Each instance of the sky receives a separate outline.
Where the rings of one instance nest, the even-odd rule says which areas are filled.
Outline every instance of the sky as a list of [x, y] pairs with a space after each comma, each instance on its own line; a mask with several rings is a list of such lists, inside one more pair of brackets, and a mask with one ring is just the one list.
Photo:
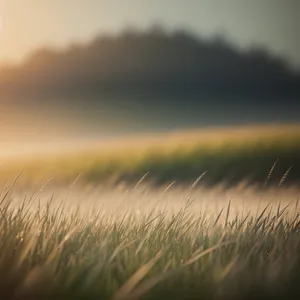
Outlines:
[[230, 41], [241, 47], [248, 47], [254, 45], [264, 46], [276, 54], [283, 55], [288, 58], [293, 66], [300, 67], [300, 41], [299, 37], [300, 21], [300, 0], [169, 0], [47, 0], [0, 0], [0, 63], [11, 62], [18, 62], [23, 59], [34, 50], [42, 47], [63, 48], [75, 42], [85, 42], [90, 40], [99, 33], [116, 33], [127, 27], [135, 27], [142, 30], [154, 24], [160, 23], [168, 29], [179, 28], [184, 28], [204, 37], [208, 38], [216, 34], [225, 34]]

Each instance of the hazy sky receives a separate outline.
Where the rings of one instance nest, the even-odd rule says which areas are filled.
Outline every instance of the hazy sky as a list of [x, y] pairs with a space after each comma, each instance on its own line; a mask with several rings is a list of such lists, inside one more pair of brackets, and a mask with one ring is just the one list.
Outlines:
[[300, 0], [164, 0], [0, 0], [0, 62], [7, 60], [19, 60], [31, 51], [44, 45], [58, 47], [62, 47], [74, 41], [87, 41], [100, 32], [117, 32], [127, 26], [133, 26], [142, 29], [156, 22], [161, 23], [168, 28], [183, 27], [190, 29], [199, 34], [206, 37], [216, 33], [226, 33], [231, 40], [241, 46], [247, 46], [251, 44], [260, 44], [272, 49], [275, 53], [287, 55], [295, 65], [300, 66], [300, 41], [299, 37], [300, 23]]

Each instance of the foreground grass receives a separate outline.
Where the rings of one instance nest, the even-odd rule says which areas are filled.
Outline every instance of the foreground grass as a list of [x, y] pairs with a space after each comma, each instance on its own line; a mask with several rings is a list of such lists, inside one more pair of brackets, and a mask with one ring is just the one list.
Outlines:
[[243, 215], [231, 217], [230, 206], [213, 218], [202, 212], [195, 216], [188, 213], [188, 207], [193, 204], [188, 195], [184, 206], [176, 213], [169, 215], [167, 211], [159, 212], [155, 209], [146, 215], [138, 216], [133, 212], [118, 216], [114, 214], [108, 215], [101, 211], [92, 211], [84, 214], [79, 210], [66, 210], [63, 204], [59, 207], [53, 207], [50, 199], [46, 205], [33, 209], [33, 198], [25, 199], [17, 209], [11, 205], [11, 190], [3, 191], [1, 198], [0, 235], [0, 299], [184, 299], [296, 299], [300, 294], [300, 222], [296, 206], [293, 214], [287, 214], [287, 207], [279, 207], [273, 214], [267, 206], [259, 215]]
[[[87, 151], [54, 156], [15, 163], [14, 168], [11, 163], [2, 166], [1, 177], [5, 174], [14, 174], [24, 168], [26, 179], [39, 180], [55, 176], [58, 181], [67, 181], [75, 178], [78, 174], [82, 174], [81, 178], [87, 182], [97, 182], [102, 181], [106, 183], [135, 182], [149, 172], [149, 178], [156, 184], [161, 184], [173, 181], [190, 182], [204, 172], [207, 171], [204, 182], [210, 186], [221, 182], [231, 186], [237, 184], [241, 181], [248, 181], [249, 185], [254, 184], [264, 185], [268, 179], [268, 184], [280, 185], [283, 178], [285, 183], [298, 183], [300, 179], [300, 126], [277, 126], [275, 127], [259, 127], [207, 130], [166, 135], [161, 135], [154, 137], [139, 138], [120, 141], [110, 145], [105, 149], [101, 149], [106, 145], [96, 146]], [[272, 168], [272, 177], [267, 177]]]

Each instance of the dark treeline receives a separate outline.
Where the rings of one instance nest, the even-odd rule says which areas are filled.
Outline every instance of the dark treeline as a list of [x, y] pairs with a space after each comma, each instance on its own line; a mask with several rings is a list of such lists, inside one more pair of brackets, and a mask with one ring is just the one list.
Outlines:
[[140, 32], [132, 30], [125, 31], [117, 36], [99, 36], [87, 45], [75, 45], [64, 51], [57, 51], [44, 49], [32, 54], [22, 65], [7, 67], [0, 71], [0, 93], [5, 94], [11, 93], [19, 95], [36, 93], [57, 95], [62, 94], [73, 95], [103, 92], [136, 93], [143, 92], [164, 93], [187, 93], [251, 95], [262, 94], [274, 95], [281, 94], [298, 94], [300, 90], [300, 75], [290, 69], [284, 59], [273, 56], [266, 50], [257, 48], [246, 51], [240, 51], [220, 37], [209, 40], [204, 40], [184, 31], [176, 31], [168, 33], [159, 27], [145, 32]]

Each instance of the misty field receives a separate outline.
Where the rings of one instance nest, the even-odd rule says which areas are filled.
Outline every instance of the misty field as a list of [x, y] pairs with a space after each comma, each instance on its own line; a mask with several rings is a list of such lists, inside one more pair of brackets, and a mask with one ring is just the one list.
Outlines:
[[[50, 148], [48, 155], [43, 155], [43, 151], [25, 159], [14, 159], [2, 165], [0, 179], [10, 178], [22, 170], [24, 175], [19, 178], [37, 183], [50, 178], [59, 182], [69, 182], [81, 174], [81, 181], [106, 184], [135, 183], [147, 173], [147, 181], [156, 184], [167, 184], [173, 181], [187, 184], [205, 172], [204, 183], [208, 185], [222, 184], [229, 186], [237, 185], [242, 182], [251, 185], [272, 185], [291, 184], [299, 182], [300, 176], [300, 127], [289, 125], [279, 126], [258, 126], [222, 129], [207, 129], [192, 131], [169, 133], [165, 133], [119, 138], [115, 140], [89, 143], [77, 150], [78, 144], [70, 144], [69, 149], [51, 154]], [[38, 150], [42, 145], [35, 146]]]
[[299, 188], [297, 183], [300, 178], [300, 132], [298, 127], [283, 126], [271, 128], [264, 127], [182, 133], [121, 140], [107, 146], [98, 144], [84, 151], [70, 151], [13, 161], [3, 165], [1, 170], [0, 219], [0, 299], [125, 299], [297, 299], [300, 295], [300, 249]]
[[[101, 190], [90, 202], [88, 192], [82, 188], [75, 189], [73, 185], [65, 196], [58, 188], [55, 194], [50, 190], [45, 195], [46, 185], [32, 194], [19, 193], [17, 187], [5, 186], [1, 192], [0, 245], [0, 299], [194, 299], [296, 299], [300, 294], [300, 226], [298, 202], [296, 196], [292, 202], [287, 198], [288, 190], [275, 189], [264, 192], [248, 191], [250, 198], [245, 198], [246, 192], [228, 190], [213, 194], [208, 190], [198, 190], [199, 180], [195, 180], [187, 190], [179, 190], [170, 185], [156, 191], [140, 181], [134, 186], [118, 193], [111, 191], [118, 199], [114, 201]], [[292, 198], [298, 194], [294, 190]], [[98, 202], [102, 194], [103, 202]], [[72, 203], [73, 196], [78, 198]], [[215, 201], [217, 194], [220, 199]]]

